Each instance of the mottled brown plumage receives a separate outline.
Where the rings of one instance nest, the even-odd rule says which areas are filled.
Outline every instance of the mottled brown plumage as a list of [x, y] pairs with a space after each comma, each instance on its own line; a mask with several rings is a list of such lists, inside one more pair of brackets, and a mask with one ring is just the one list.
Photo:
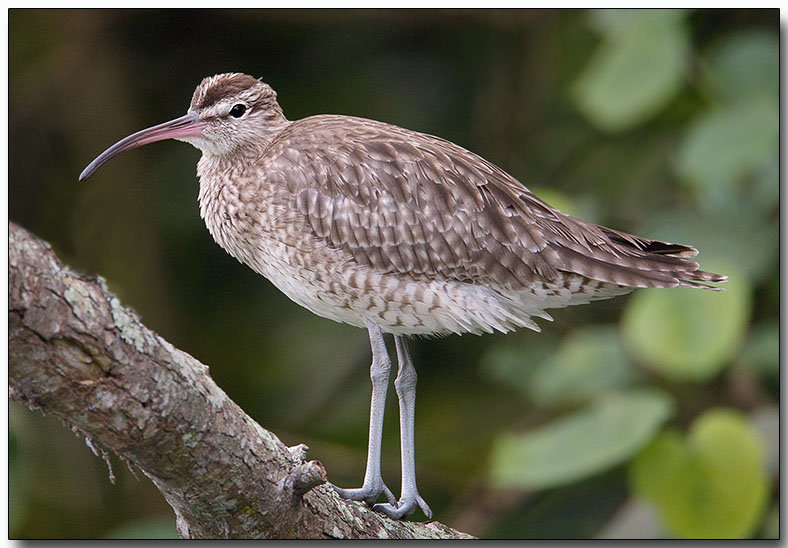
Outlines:
[[[635, 288], [708, 287], [707, 282], [723, 282], [726, 277], [702, 271], [690, 258], [698, 253], [692, 247], [642, 238], [567, 216], [534, 196], [526, 187], [492, 163], [446, 140], [380, 122], [345, 116], [315, 116], [292, 122], [284, 118], [274, 92], [266, 83], [237, 72], [205, 78], [195, 92], [187, 116], [129, 136], [106, 151], [82, 172], [83, 179], [117, 153], [153, 141], [171, 137], [190, 142], [204, 152], [198, 165], [200, 211], [213, 237], [229, 253], [264, 276], [296, 302], [322, 316], [369, 329], [373, 348], [373, 410], [370, 431], [370, 452], [364, 488], [338, 491], [344, 496], [373, 502], [382, 491], [390, 502], [376, 507], [397, 518], [411, 512], [417, 504], [430, 513], [416, 491], [412, 459], [412, 399], [415, 395], [415, 376], [402, 335], [505, 331], [521, 327], [539, 329], [532, 316], [551, 319], [546, 310], [626, 293]], [[378, 460], [382, 408], [388, 369], [381, 331], [395, 334], [401, 367], [397, 385], [403, 419], [403, 496], [397, 504], [380, 478]]]
[[690, 247], [651, 241], [569, 217], [541, 201], [515, 179], [482, 158], [448, 141], [378, 122], [344, 116], [317, 116], [295, 122], [276, 136], [269, 146], [268, 180], [288, 190], [315, 235], [348, 253], [354, 260], [382, 272], [402, 274], [419, 280], [448, 279], [471, 283], [496, 284], [511, 290], [526, 289], [536, 282], [557, 280], [569, 272], [602, 282], [635, 287], [697, 286], [699, 281], [720, 281], [716, 276], [698, 270], [698, 264], [683, 258], [698, 253]]

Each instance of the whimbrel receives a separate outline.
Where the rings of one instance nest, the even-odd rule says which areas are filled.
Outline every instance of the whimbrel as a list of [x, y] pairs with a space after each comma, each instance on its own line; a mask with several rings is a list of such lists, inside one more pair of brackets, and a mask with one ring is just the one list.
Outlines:
[[[361, 488], [336, 490], [344, 498], [363, 501], [393, 518], [402, 518], [420, 507], [429, 518], [432, 512], [417, 491], [414, 455], [414, 415], [416, 376], [405, 336], [506, 332], [522, 327], [539, 330], [533, 318], [553, 319], [544, 311], [624, 294], [635, 288], [689, 287], [715, 289], [705, 283], [725, 281], [727, 277], [699, 270], [693, 247], [643, 238], [570, 217], [546, 204], [501, 168], [447, 140], [380, 122], [348, 116], [322, 115], [289, 122], [285, 117], [270, 86], [246, 74], [227, 73], [205, 78], [194, 92], [187, 115], [127, 136], [97, 157], [79, 176], [82, 181], [118, 153], [170, 137], [192, 144], [203, 152], [198, 164], [200, 213], [215, 241], [231, 255], [265, 277], [294, 301], [322, 317], [368, 329], [372, 351], [372, 389], [367, 466]], [[398, 501], [382, 480], [380, 465], [381, 437], [390, 364], [383, 333], [393, 334], [399, 366], [395, 384], [400, 410], [402, 484]], [[375, 504], [382, 493], [388, 502]]]

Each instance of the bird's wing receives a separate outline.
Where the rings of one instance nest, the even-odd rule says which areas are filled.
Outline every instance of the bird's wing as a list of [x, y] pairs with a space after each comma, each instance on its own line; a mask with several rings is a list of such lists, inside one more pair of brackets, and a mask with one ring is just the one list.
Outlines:
[[698, 271], [698, 264], [684, 258], [698, 253], [691, 247], [644, 239], [572, 218], [546, 204], [501, 169], [482, 158], [446, 140], [373, 121], [347, 117], [317, 116], [296, 122], [270, 145], [271, 161], [266, 173], [273, 184], [285, 184], [296, 201], [297, 209], [318, 237], [350, 254], [354, 260], [383, 272], [394, 272], [422, 279], [447, 279], [475, 283], [494, 283], [514, 289], [530, 286], [535, 280], [557, 280], [562, 273], [575, 273], [594, 280], [631, 287], [662, 287], [716, 280], [712, 275]]

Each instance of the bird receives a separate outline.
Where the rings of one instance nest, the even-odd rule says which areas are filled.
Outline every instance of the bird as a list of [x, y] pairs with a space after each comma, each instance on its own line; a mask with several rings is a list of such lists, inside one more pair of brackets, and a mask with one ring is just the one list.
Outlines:
[[[414, 427], [417, 374], [408, 348], [408, 337], [509, 332], [519, 328], [540, 329], [534, 318], [553, 321], [546, 311], [626, 294], [637, 288], [688, 287], [717, 290], [728, 277], [700, 270], [693, 247], [640, 237], [569, 216], [545, 203], [504, 170], [461, 146], [435, 136], [368, 119], [339, 115], [316, 115], [293, 121], [286, 119], [271, 85], [244, 73], [224, 73], [204, 78], [195, 90], [185, 115], [127, 136], [96, 157], [78, 177], [84, 181], [115, 155], [158, 140], [175, 139], [191, 144], [203, 152], [197, 166], [200, 214], [213, 238], [226, 252], [264, 277], [296, 303], [322, 317], [367, 329], [372, 353], [370, 375], [372, 384], [367, 463], [361, 488], [333, 487], [342, 498], [360, 501], [394, 519], [404, 518], [420, 508], [429, 520], [433, 513], [418, 491], [415, 470]], [[395, 386], [399, 404], [401, 459], [401, 488], [398, 500], [382, 479], [380, 461], [384, 408], [391, 364], [383, 334], [393, 335], [397, 359]]]

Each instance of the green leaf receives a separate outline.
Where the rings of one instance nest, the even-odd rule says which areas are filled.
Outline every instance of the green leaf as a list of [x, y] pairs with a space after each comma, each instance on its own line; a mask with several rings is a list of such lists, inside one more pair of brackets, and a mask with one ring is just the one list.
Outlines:
[[675, 535], [688, 538], [740, 538], [750, 535], [758, 523], [766, 502], [768, 482], [765, 472], [763, 443], [747, 420], [737, 412], [725, 409], [716, 409], [707, 412], [695, 421], [686, 440], [676, 431], [664, 431], [634, 459], [630, 468], [631, 485], [634, 492], [655, 504], [666, 527]]
[[655, 19], [664, 24], [679, 24], [688, 14], [687, 10], [675, 9], [638, 9], [596, 9], [591, 12], [590, 22], [591, 26], [601, 33], [613, 38], [619, 35], [632, 34], [639, 34], [647, 27], [654, 25]]
[[672, 412], [672, 402], [666, 395], [653, 391], [638, 390], [600, 398], [588, 408], [524, 434], [511, 435], [498, 440], [493, 450], [491, 472], [492, 480], [497, 486], [542, 489], [572, 482], [610, 468], [628, 459], [647, 443]]
[[570, 332], [561, 343], [557, 351], [538, 368], [528, 385], [528, 392], [533, 401], [542, 404], [580, 403], [611, 390], [626, 387], [636, 376], [623, 348], [617, 328], [612, 326], [577, 328]]
[[578, 107], [596, 126], [608, 131], [618, 131], [634, 126], [652, 116], [672, 98], [683, 83], [689, 60], [689, 44], [683, 24], [684, 11], [639, 10], [637, 11], [605, 12], [596, 17], [597, 26], [607, 33], [605, 38], [576, 82], [572, 93]]
[[704, 75], [714, 95], [723, 101], [738, 101], [754, 96], [767, 95], [776, 99], [779, 92], [779, 39], [776, 34], [764, 31], [754, 31], [750, 30], [729, 35], [711, 49], [706, 56]]
[[650, 367], [671, 378], [682, 381], [705, 381], [715, 376], [729, 363], [741, 346], [749, 322], [752, 305], [752, 291], [749, 281], [731, 265], [703, 263], [713, 271], [727, 274], [730, 279], [724, 286], [725, 291], [715, 292], [689, 288], [642, 290], [633, 295], [625, 308], [621, 324], [623, 338], [626, 346], [631, 353]]
[[680, 149], [677, 165], [678, 174], [702, 190], [706, 190], [713, 185], [729, 185], [741, 178], [756, 171], [765, 163], [777, 157], [779, 132], [779, 105], [776, 99], [755, 99], [710, 111], [693, 123]]

